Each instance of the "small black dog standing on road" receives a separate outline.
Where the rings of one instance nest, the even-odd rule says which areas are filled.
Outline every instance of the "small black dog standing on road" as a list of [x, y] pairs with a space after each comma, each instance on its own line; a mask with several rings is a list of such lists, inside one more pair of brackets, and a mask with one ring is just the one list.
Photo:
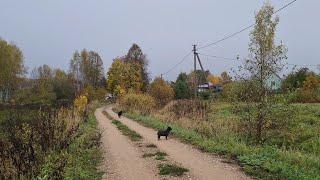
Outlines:
[[123, 112], [121, 111], [118, 112], [118, 117], [121, 118]]
[[160, 140], [161, 136], [165, 136], [166, 138], [166, 140], [169, 134], [172, 129], [173, 128], [169, 127], [167, 129], [162, 131], [158, 131], [157, 136], [158, 134], [158, 140]]

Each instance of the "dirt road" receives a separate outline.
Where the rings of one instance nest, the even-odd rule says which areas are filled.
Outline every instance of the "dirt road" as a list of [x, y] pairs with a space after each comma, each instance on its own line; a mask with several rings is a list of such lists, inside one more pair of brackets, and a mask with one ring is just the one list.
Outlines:
[[105, 160], [102, 165], [101, 169], [107, 172], [103, 178], [109, 180], [147, 180], [160, 179], [156, 176], [156, 172], [152, 171], [152, 169], [148, 168], [148, 164], [145, 159], [141, 158], [138, 149], [133, 146], [130, 142], [128, 138], [122, 135], [114, 125], [102, 114], [104, 108], [100, 108], [95, 111], [95, 115], [99, 123], [100, 128], [103, 130], [102, 139], [101, 139], [103, 147], [105, 151]]
[[[141, 135], [145, 140], [156, 145], [160, 150], [165, 152], [175, 161], [181, 163], [181, 165], [190, 170], [190, 174], [197, 179], [205, 180], [222, 179], [230, 180], [235, 179], [251, 179], [238, 169], [238, 166], [224, 163], [218, 158], [206, 153], [204, 153], [196, 149], [189, 145], [182, 143], [176, 139], [170, 138], [167, 140], [162, 140], [158, 141], [156, 135], [156, 131], [150, 128], [145, 127], [132, 120], [125, 117], [118, 119], [117, 115], [112, 111], [112, 107], [110, 106], [105, 109], [110, 115]], [[113, 156], [116, 156], [116, 163], [119, 163], [126, 172], [122, 172], [122, 176], [131, 175], [126, 177], [141, 176], [149, 176], [149, 178], [141, 178], [144, 179], [157, 178], [152, 176], [152, 172], [148, 172], [144, 167], [143, 162], [136, 162], [137, 158], [132, 162], [132, 157], [127, 157], [126, 153], [131, 153], [132, 156], [136, 156], [136, 154], [130, 145], [123, 137], [119, 137], [120, 133], [113, 127], [108, 127], [112, 124], [104, 121], [106, 118], [101, 115], [101, 108], [96, 111], [96, 116], [100, 124], [107, 127], [112, 132], [106, 132], [103, 136], [103, 140]], [[129, 164], [134, 163], [135, 167]], [[143, 170], [143, 173], [140, 171]]]

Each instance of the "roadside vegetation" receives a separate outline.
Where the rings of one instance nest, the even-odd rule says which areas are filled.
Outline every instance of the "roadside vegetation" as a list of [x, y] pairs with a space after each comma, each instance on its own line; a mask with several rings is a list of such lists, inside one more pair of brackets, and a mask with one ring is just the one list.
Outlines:
[[61, 174], [59, 178], [69, 179], [101, 179], [104, 172], [100, 172], [97, 168], [102, 160], [102, 152], [100, 148], [100, 141], [101, 133], [97, 126], [97, 122], [94, 116], [93, 111], [99, 106], [95, 105], [90, 108], [89, 116], [86, 122], [80, 125], [78, 130], [75, 134], [75, 138], [69, 146], [68, 148], [62, 151], [51, 154], [47, 157], [38, 177], [40, 179], [51, 179], [58, 178], [56, 175], [59, 173]]
[[102, 175], [97, 168], [98, 164], [102, 159], [102, 154], [99, 149], [100, 141], [100, 134], [93, 113], [98, 104], [93, 100], [100, 99], [104, 99], [106, 90], [103, 87], [106, 83], [104, 76], [102, 61], [99, 55], [93, 51], [82, 50], [81, 55], [76, 51], [70, 63], [71, 65], [68, 73], [60, 69], [53, 69], [47, 65], [43, 65], [33, 68], [30, 73], [30, 77], [26, 77], [27, 69], [24, 65], [23, 60], [23, 53], [17, 46], [0, 39], [0, 64], [2, 69], [0, 75], [0, 179], [101, 179]]

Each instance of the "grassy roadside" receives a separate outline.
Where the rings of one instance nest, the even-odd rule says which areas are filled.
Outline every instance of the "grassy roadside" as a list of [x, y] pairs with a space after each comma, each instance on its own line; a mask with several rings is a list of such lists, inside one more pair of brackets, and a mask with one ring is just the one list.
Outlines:
[[101, 134], [97, 126], [98, 125], [95, 117], [94, 112], [95, 108], [92, 107], [90, 111], [89, 116], [86, 122], [80, 123], [79, 129], [76, 133], [75, 138], [69, 146], [64, 150], [60, 152], [54, 152], [48, 156], [39, 176], [38, 175], [37, 179], [61, 179], [59, 178], [68, 179], [97, 179], [97, 180], [102, 178], [103, 172], [100, 172], [97, 168], [102, 160], [102, 152], [99, 146]]
[[158, 130], [166, 127], [169, 125], [173, 128], [174, 135], [183, 141], [194, 145], [200, 149], [207, 152], [217, 153], [226, 157], [236, 160], [243, 168], [246, 173], [253, 176], [264, 179], [320, 179], [320, 159], [318, 156], [310, 154], [304, 154], [299, 152], [279, 149], [273, 146], [257, 146], [249, 145], [237, 139], [231, 138], [223, 141], [206, 137], [191, 129], [182, 128], [179, 124], [166, 124], [160, 120], [150, 116], [144, 116], [137, 113], [127, 113], [124, 115], [144, 125]]

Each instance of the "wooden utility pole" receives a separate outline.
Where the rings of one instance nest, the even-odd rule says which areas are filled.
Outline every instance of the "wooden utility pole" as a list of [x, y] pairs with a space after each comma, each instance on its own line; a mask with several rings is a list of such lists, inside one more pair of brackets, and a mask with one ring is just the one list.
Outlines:
[[197, 96], [198, 86], [197, 79], [196, 68], [197, 54], [196, 49], [196, 45], [193, 45], [194, 60], [194, 84], [195, 88], [194, 89], [194, 95], [196, 99]]
[[198, 56], [196, 45], [193, 45], [194, 61], [194, 75], [195, 75], [194, 79], [195, 91], [194, 89], [195, 97], [197, 97], [198, 91], [198, 81], [197, 77], [198, 79], [196, 72], [196, 67], [197, 69], [196, 65], [197, 59], [198, 61], [200, 66], [203, 74], [203, 76], [206, 80], [206, 75], [200, 59], [199, 54]]

